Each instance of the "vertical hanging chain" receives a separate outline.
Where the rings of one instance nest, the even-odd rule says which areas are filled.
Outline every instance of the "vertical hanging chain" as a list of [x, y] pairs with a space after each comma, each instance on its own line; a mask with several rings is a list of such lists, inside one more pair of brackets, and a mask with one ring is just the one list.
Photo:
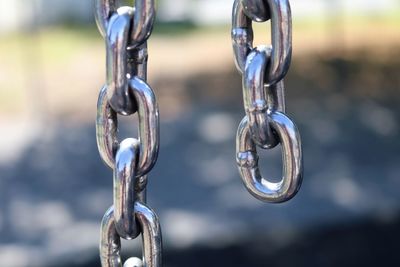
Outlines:
[[[296, 126], [285, 113], [284, 86], [283, 79], [288, 71], [291, 59], [292, 46], [291, 33], [291, 12], [288, 0], [234, 0], [232, 16], [232, 40], [236, 66], [238, 70], [242, 75], [243, 99], [246, 116], [242, 120], [238, 128], [236, 142], [236, 159], [239, 171], [245, 186], [250, 193], [259, 200], [275, 203], [284, 202], [295, 196], [301, 186], [303, 175], [303, 164], [300, 135]], [[258, 161], [257, 146], [266, 149], [270, 149], [281, 143], [283, 167], [283, 176], [280, 182], [271, 182], [261, 176]], [[272, 45], [253, 47], [253, 36], [252, 21], [259, 22], [264, 22], [271, 19], [271, 37]]]
[[[95, 0], [95, 17], [100, 32], [105, 39], [106, 47], [106, 83], [100, 91], [97, 107], [96, 132], [97, 143], [100, 155], [105, 164], [113, 170], [113, 204], [105, 214], [102, 221], [100, 247], [100, 259], [103, 267], [121, 267], [122, 263], [120, 252], [121, 246], [120, 238], [129, 240], [134, 239], [141, 233], [143, 246], [143, 259], [130, 258], [125, 262], [124, 266], [162, 267], [161, 254], [162, 249], [160, 224], [156, 213], [146, 205], [146, 195], [147, 175], [154, 165], [157, 159], [159, 147], [159, 118], [157, 102], [153, 91], [146, 81], [147, 77], [147, 40], [152, 31], [155, 15], [155, 5], [154, 0], [135, 0], [135, 7], [123, 6], [118, 8], [115, 0]], [[118, 124], [117, 116], [134, 114], [138, 112], [138, 138], [128, 138], [119, 143], [117, 138]]]

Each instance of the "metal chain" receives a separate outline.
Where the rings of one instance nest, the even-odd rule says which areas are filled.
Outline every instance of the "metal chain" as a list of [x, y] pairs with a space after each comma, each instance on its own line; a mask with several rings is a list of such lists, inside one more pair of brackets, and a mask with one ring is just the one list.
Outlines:
[[[135, 8], [127, 6], [117, 7], [116, 0], [95, 0], [95, 15], [99, 30], [106, 42], [106, 83], [100, 92], [97, 106], [96, 135], [97, 143], [100, 155], [105, 164], [113, 170], [113, 206], [109, 208], [102, 220], [100, 248], [100, 259], [103, 267], [121, 267], [122, 263], [120, 252], [121, 246], [120, 238], [131, 240], [142, 234], [143, 252], [143, 259], [129, 258], [123, 265], [127, 267], [137, 266], [156, 267], [162, 266], [161, 258], [162, 246], [161, 230], [158, 218], [154, 211], [146, 205], [146, 195], [147, 175], [154, 165], [157, 159], [159, 147], [159, 116], [157, 102], [153, 91], [146, 81], [147, 77], [147, 40], [152, 31], [155, 15], [155, 5], [154, 0], [135, 0]], [[128, 138], [119, 143], [117, 138], [118, 124], [117, 115], [129, 115], [138, 112], [139, 125], [138, 139]]]
[[[301, 186], [303, 175], [303, 165], [300, 135], [296, 126], [285, 113], [284, 86], [283, 79], [288, 71], [291, 59], [292, 46], [291, 33], [291, 12], [288, 0], [235, 0], [232, 15], [232, 40], [236, 66], [238, 70], [242, 75], [243, 99], [246, 116], [242, 120], [237, 131], [236, 144], [236, 159], [240, 174], [247, 190], [255, 197], [263, 201], [276, 203], [286, 201], [295, 196]], [[258, 161], [257, 146], [268, 150], [280, 143], [282, 148], [283, 170], [283, 176], [280, 182], [271, 182], [261, 176]], [[252, 21], [261, 22], [266, 21], [271, 18], [271, 37], [272, 45], [253, 47], [253, 36]]]

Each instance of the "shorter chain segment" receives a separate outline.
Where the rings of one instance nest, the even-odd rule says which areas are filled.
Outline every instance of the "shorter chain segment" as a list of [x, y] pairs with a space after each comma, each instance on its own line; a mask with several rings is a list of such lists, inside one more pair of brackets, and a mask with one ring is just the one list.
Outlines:
[[[239, 126], [237, 133], [236, 146], [236, 157], [238, 168], [245, 186], [253, 196], [263, 201], [277, 203], [289, 200], [297, 193], [301, 185], [303, 174], [303, 164], [300, 135], [296, 126], [285, 114], [284, 84], [283, 79], [289, 68], [291, 57], [291, 22], [290, 7], [287, 0], [236, 0], [233, 7], [232, 30], [232, 41], [236, 64], [239, 71], [242, 75], [243, 101], [246, 114]], [[283, 168], [283, 175], [280, 182], [274, 183], [262, 178], [258, 164], [257, 146], [266, 149], [274, 148], [279, 142], [282, 148]], [[272, 37], [272, 46], [260, 46], [253, 48], [253, 38], [252, 21], [264, 21], [271, 17]]]

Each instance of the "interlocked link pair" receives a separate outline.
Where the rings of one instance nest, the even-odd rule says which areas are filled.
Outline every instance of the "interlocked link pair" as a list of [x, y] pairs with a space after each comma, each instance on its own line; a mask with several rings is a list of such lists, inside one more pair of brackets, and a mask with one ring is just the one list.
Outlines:
[[[242, 80], [244, 107], [246, 114], [239, 126], [237, 133], [236, 150], [236, 156], [238, 168], [245, 186], [252, 195], [263, 201], [278, 203], [291, 199], [298, 191], [301, 185], [303, 174], [303, 165], [300, 136], [297, 127], [285, 114], [284, 86], [283, 79], [289, 68], [292, 50], [291, 37], [291, 12], [288, 0], [235, 0], [233, 7], [232, 24], [232, 40], [236, 66], [238, 70], [242, 75]], [[266, 149], [274, 148], [279, 142], [282, 148], [283, 168], [283, 176], [280, 182], [274, 183], [261, 177], [258, 162], [257, 146]], [[261, 22], [271, 19], [271, 37], [272, 45], [253, 47], [253, 36], [252, 21]]]
[[138, 75], [141, 79], [146, 80], [147, 54], [147, 45], [146, 41], [150, 35], [152, 31], [155, 18], [155, 5], [154, 0], [135, 0], [135, 8], [126, 6], [117, 7], [117, 0], [95, 0], [95, 15], [98, 27], [101, 33], [106, 40], [107, 56], [106, 58], [107, 74], [108, 99], [110, 104], [116, 112], [123, 115], [127, 115], [135, 113], [137, 109], [135, 101], [130, 95], [128, 84], [128, 79]]
[[[156, 213], [146, 205], [146, 195], [147, 175], [154, 165], [157, 159], [159, 147], [159, 116], [157, 102], [153, 91], [146, 81], [147, 71], [147, 39], [151, 33], [155, 16], [154, 0], [136, 0], [134, 8], [126, 6], [118, 7], [115, 0], [95, 0], [95, 7], [96, 20], [100, 31], [106, 42], [106, 84], [100, 91], [97, 107], [96, 132], [97, 143], [100, 155], [105, 164], [113, 170], [113, 205], [103, 217], [101, 234], [100, 249], [101, 262], [103, 267], [118, 267], [122, 265], [120, 254], [120, 238], [133, 239], [142, 233], [143, 251], [143, 261], [136, 258], [129, 258], [123, 266], [135, 266], [160, 267], [162, 246], [160, 225]], [[128, 138], [119, 143], [117, 136], [118, 126], [117, 114], [128, 115], [138, 112], [138, 139]]]

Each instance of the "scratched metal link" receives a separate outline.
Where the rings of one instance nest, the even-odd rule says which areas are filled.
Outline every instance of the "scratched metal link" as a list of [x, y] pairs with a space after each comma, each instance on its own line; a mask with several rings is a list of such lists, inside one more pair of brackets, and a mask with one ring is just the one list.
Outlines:
[[[143, 249], [143, 260], [132, 256], [123, 265], [125, 267], [161, 267], [161, 230], [157, 215], [146, 204], [146, 196], [147, 174], [153, 167], [158, 157], [159, 143], [159, 118], [158, 107], [154, 93], [146, 81], [147, 77], [147, 40], [151, 33], [155, 16], [155, 5], [154, 0], [135, 0], [135, 7], [124, 6], [118, 8], [116, 0], [95, 0], [95, 14], [98, 27], [106, 42], [106, 85], [100, 90], [97, 106], [96, 129], [96, 138], [100, 155], [105, 164], [113, 170], [113, 205], [106, 213], [103, 218], [101, 231], [100, 254], [102, 267], [122, 267], [120, 252], [121, 246], [120, 237], [129, 240], [134, 239], [141, 233]], [[138, 112], [138, 138], [128, 138], [119, 143], [117, 135], [118, 129], [118, 114], [128, 115]]]
[[[288, 0], [236, 0], [233, 5], [232, 20], [232, 40], [235, 62], [238, 69], [242, 76], [243, 102], [246, 115], [239, 126], [236, 139], [236, 159], [240, 175], [247, 190], [256, 198], [268, 202], [277, 203], [289, 200], [297, 193], [301, 185], [303, 177], [303, 163], [301, 143], [299, 132], [292, 120], [285, 114], [284, 77], [288, 71], [291, 59], [291, 14]], [[276, 183], [262, 177], [258, 163], [257, 147], [269, 149], [274, 147], [281, 143], [283, 166], [283, 175], [281, 180]], [[253, 47], [253, 38], [252, 21], [261, 22], [271, 18], [271, 34], [272, 46], [264, 46]]]

